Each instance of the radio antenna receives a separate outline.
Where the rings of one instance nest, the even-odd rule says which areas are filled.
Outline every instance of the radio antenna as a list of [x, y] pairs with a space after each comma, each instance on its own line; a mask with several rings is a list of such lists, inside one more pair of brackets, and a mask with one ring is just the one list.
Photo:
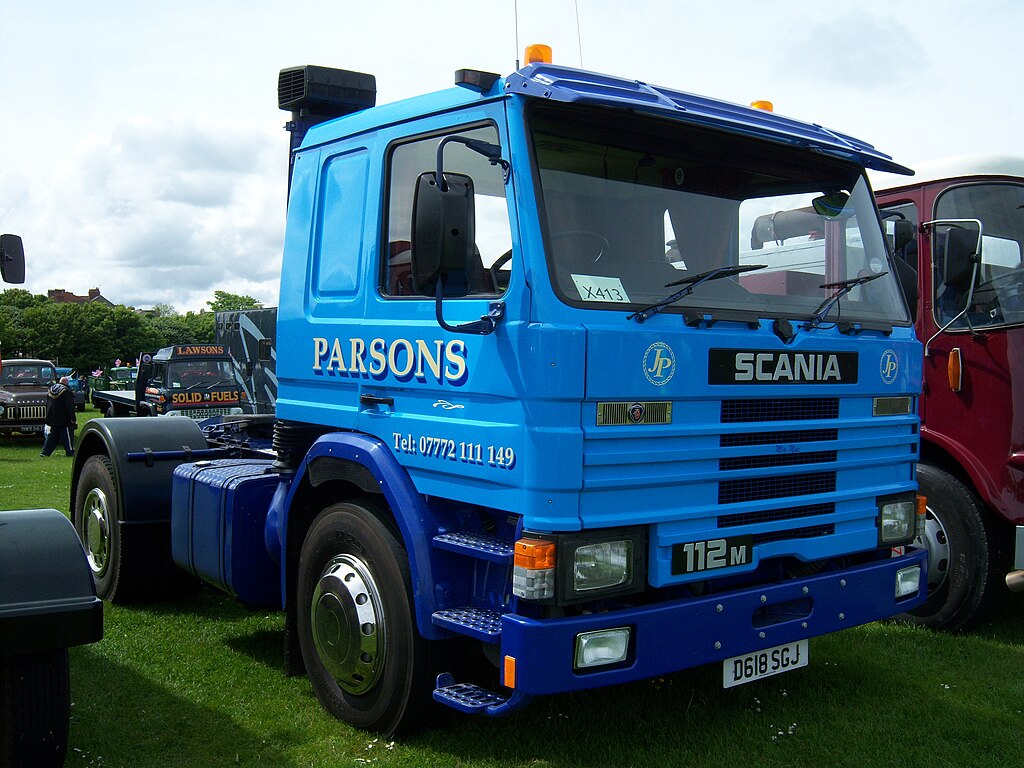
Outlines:
[[515, 43], [515, 69], [517, 72], [520, 68], [520, 59], [518, 58], [519, 48], [519, 38], [518, 15], [518, 0], [513, 0], [514, 11]]
[[574, 0], [576, 20], [578, 45], [580, 64], [580, 68], [584, 69], [582, 47], [582, 42], [580, 28], [579, 13], [578, 0]]

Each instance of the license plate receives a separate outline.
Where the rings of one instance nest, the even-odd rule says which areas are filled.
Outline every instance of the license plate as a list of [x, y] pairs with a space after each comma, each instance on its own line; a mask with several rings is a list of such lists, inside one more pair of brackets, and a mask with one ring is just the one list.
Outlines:
[[804, 639], [798, 641], [727, 659], [723, 663], [723, 687], [728, 688], [740, 685], [808, 665], [808, 641]]
[[16, 428], [24, 433], [33, 432], [44, 432], [44, 425], [23, 425]]

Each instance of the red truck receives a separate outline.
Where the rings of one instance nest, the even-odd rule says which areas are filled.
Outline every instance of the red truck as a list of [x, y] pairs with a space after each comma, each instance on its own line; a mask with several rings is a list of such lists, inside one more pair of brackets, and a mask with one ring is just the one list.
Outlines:
[[896, 262], [924, 349], [924, 393], [920, 404], [921, 455], [917, 473], [921, 491], [928, 499], [924, 542], [929, 552], [929, 599], [909, 615], [912, 620], [935, 628], [957, 631], [976, 625], [1006, 585], [1015, 591], [1024, 590], [1024, 261], [1024, 158], [964, 156], [920, 167], [910, 183], [876, 192], [879, 208], [897, 256]]

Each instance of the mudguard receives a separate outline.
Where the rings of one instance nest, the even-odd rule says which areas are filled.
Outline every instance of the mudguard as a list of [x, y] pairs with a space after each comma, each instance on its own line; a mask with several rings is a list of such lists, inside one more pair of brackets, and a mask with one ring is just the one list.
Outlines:
[[[112, 463], [115, 485], [118, 490], [122, 523], [169, 523], [171, 515], [171, 493], [173, 470], [177, 465], [190, 460], [189, 452], [206, 450], [208, 445], [201, 429], [192, 419], [181, 417], [136, 418], [93, 419], [83, 429], [76, 449], [69, 508], [74, 509], [79, 477], [84, 463], [93, 455], [106, 455]], [[165, 451], [185, 451], [178, 459], [139, 457], [139, 454], [157, 454]]]
[[52, 509], [0, 511], [0, 657], [26, 654], [95, 642], [103, 636], [103, 603], [97, 598], [92, 574], [82, 545], [70, 521], [61, 513]]
[[[436, 564], [431, 539], [440, 527], [440, 523], [422, 495], [416, 490], [407, 472], [396, 459], [386, 444], [372, 436], [360, 433], [336, 432], [321, 436], [308, 451], [283, 503], [283, 510], [273, 505], [266, 525], [274, 531], [272, 552], [287, 552], [287, 512], [302, 479], [308, 477], [314, 486], [325, 480], [335, 477], [346, 479], [369, 492], [382, 493], [392, 511], [408, 554], [411, 580], [417, 596], [415, 606], [417, 623], [420, 633], [429, 640], [447, 635], [432, 623], [431, 616], [436, 607]], [[287, 594], [286, 576], [288, 567], [282, 562], [282, 594]]]

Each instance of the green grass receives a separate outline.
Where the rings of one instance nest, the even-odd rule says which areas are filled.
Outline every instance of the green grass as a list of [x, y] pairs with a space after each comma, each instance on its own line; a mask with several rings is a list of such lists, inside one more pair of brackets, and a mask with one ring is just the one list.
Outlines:
[[[180, 766], [511, 766], [530, 768], [562, 766], [848, 766], [855, 768], [878, 766], [1020, 766], [1024, 715], [1024, 603], [1011, 603], [971, 636], [954, 637], [894, 624], [875, 624], [811, 641], [811, 667], [730, 690], [722, 690], [718, 666], [620, 687], [540, 699], [513, 716], [498, 720], [453, 715], [435, 729], [393, 744], [331, 719], [318, 705], [304, 677], [288, 678], [282, 673], [282, 616], [249, 611], [209, 589], [193, 599], [135, 608], [106, 607], [104, 640], [71, 651], [73, 703], [68, 767], [169, 768]], [[0, 507], [51, 506], [67, 511], [69, 464], [60, 451], [49, 459], [38, 458], [39, 441], [0, 440]]]

